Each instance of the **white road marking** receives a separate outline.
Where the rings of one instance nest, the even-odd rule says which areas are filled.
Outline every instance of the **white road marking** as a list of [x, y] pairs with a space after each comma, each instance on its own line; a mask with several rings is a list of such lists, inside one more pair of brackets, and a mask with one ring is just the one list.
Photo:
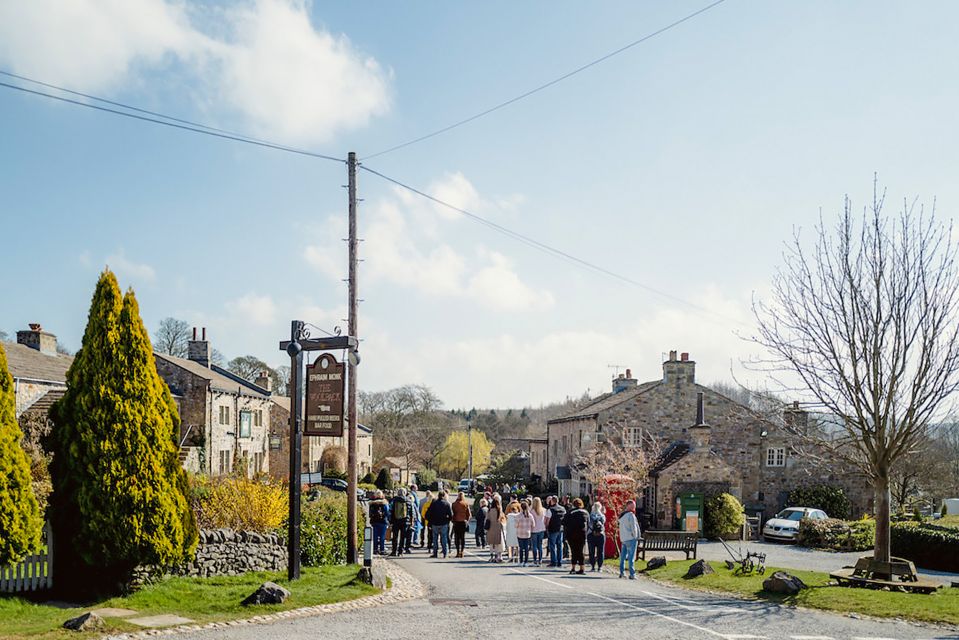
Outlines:
[[634, 605], [592, 592], [587, 592], [587, 594], [605, 600], [652, 615], [669, 620], [678, 624], [684, 625], [721, 638], [728, 638], [729, 636], [707, 628], [664, 614]]
[[692, 611], [713, 612], [731, 612], [753, 614], [754, 612], [747, 609], [740, 609], [719, 605], [715, 606], [711, 606], [707, 604], [683, 604], [683, 602], [688, 602], [692, 603], [695, 601], [677, 599], [657, 594], [647, 591], [641, 592], [651, 597], [659, 599], [677, 607]]
[[[505, 567], [510, 571], [517, 573], [557, 586], [568, 589], [573, 589], [572, 586], [556, 582], [540, 576], [511, 567]], [[467, 551], [466, 554], [476, 557], [480, 557], [479, 555], [472, 552]]]
[[894, 638], [878, 637], [854, 637], [850, 640], [898, 640]]
[[798, 635], [794, 635], [789, 637], [793, 640], [834, 640], [834, 638], [829, 636], [812, 636]]
[[730, 640], [735, 640], [739, 639], [743, 640], [752, 639], [764, 639], [768, 637], [764, 636], [755, 635], [747, 634], [724, 634], [724, 637]]

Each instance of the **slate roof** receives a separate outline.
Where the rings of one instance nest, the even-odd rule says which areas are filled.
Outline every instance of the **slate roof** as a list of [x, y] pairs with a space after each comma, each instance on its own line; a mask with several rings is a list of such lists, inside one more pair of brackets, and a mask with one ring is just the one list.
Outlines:
[[54, 355], [46, 354], [27, 346], [11, 342], [6, 342], [2, 344], [7, 356], [8, 366], [12, 377], [17, 378], [66, 384], [66, 373], [73, 361], [74, 357], [60, 354]]
[[252, 383], [247, 381], [216, 365], [212, 365], [208, 368], [194, 361], [166, 354], [154, 353], [155, 358], [164, 360], [189, 372], [201, 378], [209, 380], [212, 389], [233, 394], [260, 397], [266, 399], [270, 397], [270, 392]]
[[632, 399], [661, 384], [662, 380], [654, 380], [617, 393], [608, 393], [601, 396], [571, 414], [547, 421], [547, 424], [555, 424], [588, 418], [594, 418], [601, 412], [612, 408], [622, 403]]
[[682, 442], [674, 442], [666, 448], [655, 465], [649, 472], [650, 475], [655, 476], [687, 455], [690, 450], [689, 444]]

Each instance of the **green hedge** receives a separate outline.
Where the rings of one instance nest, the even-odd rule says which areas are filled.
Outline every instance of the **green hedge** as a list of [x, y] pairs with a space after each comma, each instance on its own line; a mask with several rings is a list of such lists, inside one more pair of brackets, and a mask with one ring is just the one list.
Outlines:
[[[301, 510], [301, 563], [306, 566], [316, 566], [342, 564], [346, 563], [347, 541], [347, 507], [345, 494], [331, 492], [314, 501], [304, 501]], [[358, 529], [358, 542], [361, 538], [365, 522], [362, 509], [357, 509]]]
[[892, 555], [913, 561], [917, 566], [928, 569], [952, 572], [959, 572], [959, 530], [953, 528], [913, 522], [892, 523], [891, 534]]
[[839, 551], [866, 551], [874, 547], [876, 524], [874, 520], [870, 519], [855, 521], [846, 521], [832, 518], [824, 520], [816, 520], [805, 518], [800, 521], [800, 525], [797, 541], [800, 545], [812, 548]]
[[831, 518], [844, 520], [850, 516], [851, 504], [842, 488], [828, 485], [811, 485], [794, 489], [788, 494], [787, 506], [804, 507], [823, 510]]

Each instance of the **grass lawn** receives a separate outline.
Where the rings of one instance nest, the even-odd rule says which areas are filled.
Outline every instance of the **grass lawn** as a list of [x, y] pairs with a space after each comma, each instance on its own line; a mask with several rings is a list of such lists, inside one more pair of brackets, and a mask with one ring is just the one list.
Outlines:
[[[128, 596], [101, 601], [78, 608], [61, 608], [16, 597], [0, 596], [0, 639], [45, 639], [77, 637], [78, 633], [62, 629], [62, 622], [92, 609], [104, 607], [134, 609], [139, 615], [174, 614], [191, 619], [198, 623], [248, 618], [261, 614], [353, 599], [376, 593], [376, 589], [356, 579], [356, 566], [328, 566], [324, 567], [304, 567], [300, 581], [289, 583], [284, 573], [261, 572], [229, 577], [201, 578], [169, 578]], [[241, 606], [239, 602], [268, 580], [284, 586], [291, 591], [291, 597], [282, 605]], [[118, 618], [107, 618], [105, 632], [140, 630], [144, 629]]]
[[959, 515], [948, 515], [936, 520], [928, 520], [929, 523], [936, 525], [954, 528], [959, 528]]
[[[716, 573], [692, 579], [682, 578], [693, 561], [678, 560], [668, 562], [667, 566], [647, 573], [651, 578], [676, 584], [687, 588], [728, 593], [747, 598], [838, 612], [852, 612], [879, 617], [899, 617], [920, 621], [959, 624], [959, 589], [945, 587], [930, 595], [882, 591], [834, 586], [830, 586], [828, 573], [796, 570], [782, 570], [798, 577], [810, 587], [796, 596], [768, 593], [763, 590], [762, 581], [778, 569], [767, 566], [766, 575], [738, 576], [726, 568], [723, 562], [709, 561]], [[612, 561], [618, 567], [618, 560]]]

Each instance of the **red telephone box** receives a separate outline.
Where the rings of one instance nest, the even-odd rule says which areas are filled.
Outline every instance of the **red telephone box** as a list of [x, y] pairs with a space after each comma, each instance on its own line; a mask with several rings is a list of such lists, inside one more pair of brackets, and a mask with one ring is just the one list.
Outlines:
[[605, 508], [606, 522], [605, 528], [606, 538], [604, 554], [606, 558], [616, 558], [619, 554], [618, 531], [618, 518], [627, 501], [636, 499], [634, 487], [636, 482], [628, 476], [615, 474], [604, 476], [604, 487], [598, 487], [594, 489], [595, 499], [601, 502]]

